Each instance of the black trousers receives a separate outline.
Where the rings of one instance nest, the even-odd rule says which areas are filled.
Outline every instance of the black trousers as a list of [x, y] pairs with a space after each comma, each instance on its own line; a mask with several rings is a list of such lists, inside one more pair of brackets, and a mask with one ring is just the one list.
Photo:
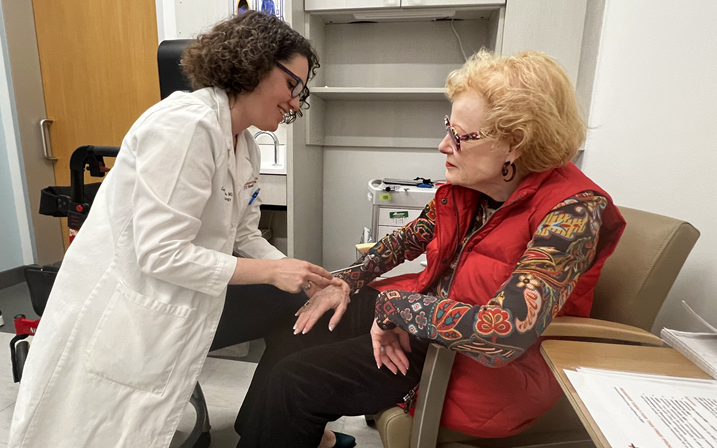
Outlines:
[[[239, 329], [249, 321], [256, 327], [254, 337], [271, 328], [263, 335], [267, 343], [267, 349], [259, 365], [236, 421], [235, 428], [241, 437], [237, 448], [284, 447], [298, 447], [317, 448], [326, 424], [343, 416], [372, 414], [401, 401], [406, 393], [419, 383], [428, 343], [415, 338], [411, 339], [412, 352], [407, 354], [410, 364], [407, 375], [391, 373], [387, 368], [376, 369], [369, 332], [373, 321], [376, 290], [364, 287], [353, 299], [340, 323], [331, 333], [328, 329], [330, 311], [305, 335], [293, 335], [294, 312], [307, 300], [302, 294], [284, 296], [291, 305], [280, 303], [276, 306], [290, 310], [285, 317], [278, 316], [277, 309], [272, 309], [278, 298], [258, 299], [266, 305], [240, 309], [230, 315], [228, 306], [232, 306], [232, 298], [228, 296], [220, 328], [231, 333], [232, 328], [244, 334], [252, 331]], [[221, 333], [216, 336], [227, 341]]]
[[296, 318], [295, 314], [309, 298], [303, 293], [293, 294], [281, 290], [271, 285], [229, 285], [223, 311], [210, 350], [214, 350], [257, 339], [265, 338], [266, 348], [258, 365], [237, 418], [236, 428], [245, 418], [266, 381], [269, 372], [277, 362], [292, 353], [306, 348], [305, 339], [293, 336], [293, 327]]

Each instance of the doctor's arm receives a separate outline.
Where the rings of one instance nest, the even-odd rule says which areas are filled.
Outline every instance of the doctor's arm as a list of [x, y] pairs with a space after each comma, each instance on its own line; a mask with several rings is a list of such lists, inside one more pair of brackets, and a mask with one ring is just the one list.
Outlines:
[[[234, 252], [239, 255], [234, 273], [228, 284], [271, 284], [283, 290], [296, 293], [309, 282], [319, 287], [326, 287], [334, 279], [325, 269], [305, 261], [288, 258], [263, 238], [259, 229], [259, 222], [261, 215], [261, 200], [258, 196], [248, 207], [237, 229], [234, 246]], [[258, 176], [258, 166], [254, 174]]]
[[432, 239], [435, 223], [435, 205], [432, 200], [424, 209], [418, 218], [381, 239], [351, 266], [338, 272], [334, 273], [337, 282], [318, 292], [311, 299], [308, 305], [300, 309], [297, 314], [298, 318], [294, 327], [295, 333], [307, 333], [326, 311], [333, 309], [334, 313], [329, 323], [329, 329], [332, 330], [338, 324], [350, 301], [350, 294], [354, 293], [380, 275], [392, 269], [406, 260], [412, 260], [425, 252], [426, 248]]
[[[134, 134], [130, 147], [134, 148], [137, 175], [131, 199], [133, 211], [132, 228], [138, 265], [143, 273], [167, 282], [214, 296], [221, 294], [230, 281], [253, 283], [266, 279], [268, 283], [296, 292], [301, 285], [296, 278], [303, 276], [311, 278], [305, 266], [293, 264], [277, 266], [262, 264], [273, 260], [240, 260], [230, 254], [196, 245], [195, 240], [202, 225], [201, 216], [212, 194], [212, 182], [216, 168], [215, 156], [217, 147], [223, 147], [223, 142], [217, 136], [217, 123], [213, 111], [199, 105], [183, 105], [181, 110], [161, 110], [147, 117]], [[328, 283], [331, 275], [316, 266], [318, 277]]]

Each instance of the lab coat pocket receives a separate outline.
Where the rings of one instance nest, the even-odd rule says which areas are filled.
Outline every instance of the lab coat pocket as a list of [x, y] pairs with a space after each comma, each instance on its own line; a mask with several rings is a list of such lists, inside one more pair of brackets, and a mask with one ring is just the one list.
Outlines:
[[189, 333], [189, 318], [194, 311], [190, 308], [163, 303], [136, 292], [119, 283], [106, 308], [88, 345], [84, 358], [85, 367], [90, 373], [117, 383], [156, 394], [163, 394], [178, 360], [180, 353]]

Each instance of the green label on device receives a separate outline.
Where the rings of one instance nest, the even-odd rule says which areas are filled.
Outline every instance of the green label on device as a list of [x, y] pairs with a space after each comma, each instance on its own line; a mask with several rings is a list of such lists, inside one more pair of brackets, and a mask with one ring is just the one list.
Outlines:
[[409, 214], [408, 211], [400, 211], [398, 212], [390, 212], [389, 215], [390, 219], [397, 219], [404, 218], [408, 218]]

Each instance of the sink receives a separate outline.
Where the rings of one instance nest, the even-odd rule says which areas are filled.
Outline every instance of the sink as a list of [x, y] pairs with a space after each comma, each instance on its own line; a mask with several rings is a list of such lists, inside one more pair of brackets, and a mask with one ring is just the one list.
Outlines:
[[268, 133], [257, 135], [256, 140], [261, 153], [261, 159], [260, 174], [287, 175], [286, 156], [286, 144], [281, 144], [275, 145], [271, 135]]
[[260, 143], [259, 146], [261, 153], [261, 159], [260, 174], [272, 174], [287, 175], [286, 156], [286, 144], [278, 144], [278, 159], [275, 164], [274, 158], [275, 154], [274, 144], [266, 144]]

